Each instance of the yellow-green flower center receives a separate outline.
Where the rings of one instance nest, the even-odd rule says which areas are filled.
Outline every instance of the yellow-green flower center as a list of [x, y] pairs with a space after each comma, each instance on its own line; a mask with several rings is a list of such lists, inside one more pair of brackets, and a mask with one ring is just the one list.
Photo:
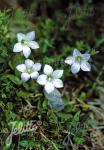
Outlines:
[[22, 45], [23, 44], [27, 44], [29, 41], [29, 40], [25, 38], [21, 40]]
[[51, 82], [53, 79], [53, 77], [52, 76], [48, 76], [47, 79], [47, 80]]
[[76, 56], [76, 61], [82, 62], [81, 61], [84, 59], [80, 56]]
[[30, 73], [31, 75], [32, 71], [31, 69], [27, 69], [26, 71], [29, 75]]

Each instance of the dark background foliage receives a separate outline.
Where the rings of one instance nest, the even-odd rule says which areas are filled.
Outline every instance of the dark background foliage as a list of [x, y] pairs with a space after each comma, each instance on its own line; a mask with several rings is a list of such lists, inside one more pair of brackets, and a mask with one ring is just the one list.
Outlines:
[[[59, 0], [20, 0], [16, 1], [12, 0], [0, 0], [0, 77], [0, 141], [1, 149], [4, 150], [8, 149], [5, 145], [6, 138], [7, 138], [11, 131], [10, 121], [16, 123], [15, 127], [19, 128], [19, 125], [27, 121], [36, 120], [37, 131], [25, 133], [19, 135], [13, 136], [13, 140], [9, 149], [20, 150], [23, 148], [39, 150], [61, 150], [74, 149], [78, 150], [86, 149], [90, 150], [91, 149], [102, 150], [104, 147], [104, 61], [104, 13], [104, 2], [102, 1], [86, 0], [88, 1], [81, 0], [77, 1]], [[40, 47], [38, 51], [33, 53], [30, 58], [43, 64], [50, 64], [55, 68], [63, 68], [65, 71], [63, 78], [64, 84], [64, 88], [60, 90], [63, 96], [65, 107], [60, 113], [48, 107], [47, 101], [42, 91], [43, 89], [34, 81], [30, 81], [24, 84], [20, 79], [20, 73], [14, 68], [20, 63], [24, 62], [24, 58], [18, 54], [14, 54], [12, 51], [14, 45], [17, 40], [15, 35], [19, 32], [27, 33], [33, 30], [36, 32], [36, 39], [39, 43]], [[81, 72], [77, 75], [73, 75], [69, 70], [68, 66], [64, 64], [64, 59], [71, 54], [74, 48], [78, 48], [83, 53], [87, 51], [91, 54], [92, 71], [88, 73], [84, 72]], [[9, 132], [5, 134], [5, 128]]]

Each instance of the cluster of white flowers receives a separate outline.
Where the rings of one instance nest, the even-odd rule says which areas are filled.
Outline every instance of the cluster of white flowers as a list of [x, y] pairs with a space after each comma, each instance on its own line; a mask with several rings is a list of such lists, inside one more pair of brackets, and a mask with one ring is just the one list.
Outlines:
[[[16, 68], [17, 70], [21, 72], [21, 79], [25, 82], [29, 80], [31, 77], [31, 79], [35, 79], [40, 85], [43, 85], [46, 92], [49, 93], [53, 92], [55, 88], [61, 88], [63, 87], [63, 83], [61, 79], [59, 78], [61, 78], [63, 74], [63, 70], [57, 70], [53, 71], [53, 68], [49, 65], [47, 64], [45, 65], [43, 70], [44, 74], [39, 75], [38, 70], [39, 72], [41, 68], [41, 64], [39, 63], [35, 63], [31, 60], [30, 59], [26, 59], [25, 62], [25, 64], [19, 64]], [[26, 34], [20, 33], [17, 34], [18, 43], [15, 44], [13, 50], [13, 52], [22, 52], [23, 56], [24, 54], [25, 58], [27, 58], [29, 57], [31, 53], [31, 49], [37, 49], [39, 48], [39, 44], [35, 41], [34, 40], [35, 36], [35, 32], [33, 31]], [[68, 57], [65, 59], [65, 63], [71, 65], [71, 72], [74, 74], [78, 73], [80, 70], [81, 69], [84, 71], [90, 71], [91, 69], [91, 67], [88, 61], [90, 58], [90, 54], [86, 53], [85, 54], [81, 54], [79, 50], [75, 49], [74, 48], [73, 55]]]

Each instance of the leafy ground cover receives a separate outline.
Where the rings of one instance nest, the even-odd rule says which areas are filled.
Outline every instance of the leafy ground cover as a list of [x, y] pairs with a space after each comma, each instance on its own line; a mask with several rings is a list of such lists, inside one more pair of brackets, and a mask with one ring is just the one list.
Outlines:
[[[64, 1], [47, 0], [47, 1], [40, 0], [35, 2], [30, 2], [18, 3], [19, 8], [12, 3], [15, 10], [8, 9], [0, 11], [0, 86], [0, 143], [1, 147], [0, 149], [5, 150], [9, 149], [13, 150], [31, 149], [40, 150], [104, 150], [104, 65], [103, 61], [104, 53], [104, 34], [103, 36], [104, 28], [104, 19], [103, 15], [104, 11], [104, 2], [98, 2], [94, 3], [93, 1], [74, 2]], [[36, 40], [39, 44], [40, 48], [36, 51], [32, 51], [32, 55], [28, 57], [34, 61], [43, 64], [42, 69], [45, 64], [49, 64], [55, 69], [59, 68], [65, 70], [62, 79], [64, 83], [64, 87], [58, 90], [62, 95], [62, 100], [65, 108], [59, 111], [48, 106], [47, 96], [44, 96], [43, 87], [37, 84], [35, 80], [30, 80], [27, 82], [23, 82], [20, 77], [20, 74], [16, 68], [17, 65], [24, 63], [25, 59], [20, 53], [13, 53], [13, 47], [17, 40], [16, 34], [20, 32], [27, 33], [34, 30], [36, 34]], [[74, 48], [76, 48], [82, 53], [88, 52], [91, 56], [90, 62], [91, 66], [91, 72], [86, 72], [81, 71], [77, 74], [72, 74], [68, 65], [64, 63], [65, 58], [72, 54]], [[22, 132], [24, 128], [26, 129], [28, 124], [32, 124], [32, 131]], [[16, 134], [10, 135], [14, 128]], [[53, 100], [57, 101], [57, 98]]]

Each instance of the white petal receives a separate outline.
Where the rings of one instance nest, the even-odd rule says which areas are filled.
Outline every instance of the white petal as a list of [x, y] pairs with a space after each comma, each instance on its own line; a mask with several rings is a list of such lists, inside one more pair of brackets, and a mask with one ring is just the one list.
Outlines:
[[73, 74], [75, 74], [79, 72], [80, 68], [80, 64], [76, 62], [77, 63], [75, 63], [71, 66], [71, 70]]
[[30, 75], [27, 73], [22, 73], [21, 75], [21, 79], [26, 82], [27, 81], [30, 79]]
[[75, 58], [72, 56], [70, 56], [65, 59], [65, 63], [66, 63], [70, 65], [74, 63]]
[[21, 43], [17, 43], [14, 45], [13, 52], [21, 52], [22, 50], [22, 44]]
[[49, 65], [45, 65], [44, 69], [44, 73], [47, 75], [49, 75], [53, 73], [53, 68]]
[[52, 83], [48, 82], [47, 82], [45, 86], [45, 90], [47, 93], [51, 93], [54, 89], [54, 85]]
[[26, 34], [26, 35], [29, 40], [34, 40], [35, 36], [35, 32], [33, 31]]
[[83, 60], [84, 58], [87, 62], [89, 60], [91, 55], [86, 53], [84, 54], [82, 54]]
[[16, 69], [21, 72], [25, 72], [26, 70], [26, 65], [25, 64], [21, 64], [17, 66]]
[[41, 75], [37, 78], [37, 82], [41, 85], [45, 85], [47, 81], [47, 76], [43, 74]]
[[57, 79], [62, 77], [63, 73], [63, 70], [55, 70], [53, 73], [53, 77]]
[[25, 58], [28, 58], [31, 53], [31, 51], [29, 47], [25, 45], [23, 45], [23, 56], [24, 54]]
[[25, 38], [25, 34], [21, 33], [18, 33], [17, 36], [18, 41], [21, 42], [21, 40]]
[[86, 62], [82, 62], [81, 65], [81, 69], [84, 71], [90, 71], [91, 70], [91, 66], [88, 62], [84, 61]]
[[74, 49], [73, 54], [73, 56], [81, 55], [80, 51], [76, 49]]
[[34, 49], [38, 49], [39, 48], [39, 44], [35, 41], [30, 41], [30, 43], [29, 41], [27, 45], [31, 48]]
[[33, 71], [39, 71], [41, 68], [41, 64], [39, 63], [35, 63], [32, 68]]
[[33, 68], [31, 67], [35, 64], [34, 63], [32, 60], [28, 59], [24, 61], [26, 62], [25, 63], [26, 67], [30, 69], [31, 68]]
[[54, 79], [53, 83], [56, 88], [62, 88], [63, 87], [63, 83], [62, 80], [58, 79]]
[[39, 74], [36, 70], [35, 72], [31, 73], [31, 78], [33, 79], [37, 79], [39, 75]]

